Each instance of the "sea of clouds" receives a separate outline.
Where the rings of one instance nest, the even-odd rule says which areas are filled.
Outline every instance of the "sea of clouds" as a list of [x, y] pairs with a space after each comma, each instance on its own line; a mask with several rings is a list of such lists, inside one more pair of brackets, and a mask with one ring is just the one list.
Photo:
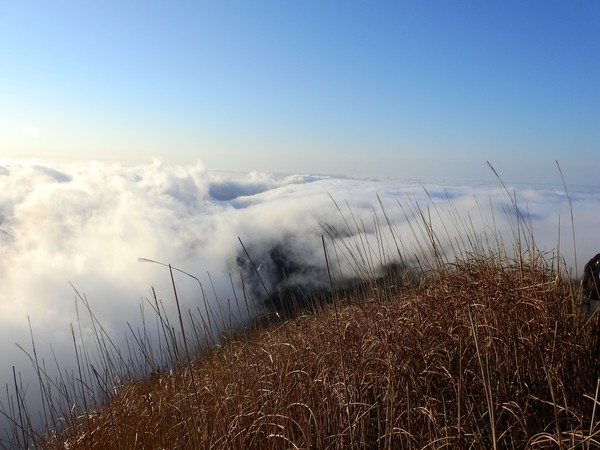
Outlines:
[[[374, 253], [369, 261], [390, 263], [398, 254], [394, 236], [402, 239], [401, 251], [408, 257], [419, 250], [414, 238], [428, 235], [422, 225], [424, 217], [444, 237], [439, 244], [447, 251], [456, 251], [466, 230], [509, 243], [531, 226], [538, 247], [553, 256], [558, 246], [567, 264], [581, 268], [600, 248], [596, 234], [600, 226], [600, 187], [567, 185], [574, 216], [577, 257], [575, 261], [570, 203], [558, 173], [556, 185], [501, 185], [490, 172], [489, 182], [447, 185], [413, 181], [361, 179], [305, 174], [231, 173], [205, 170], [202, 165], [174, 166], [156, 161], [145, 165], [129, 166], [100, 163], [58, 164], [42, 161], [0, 160], [0, 328], [0, 385], [13, 386], [13, 365], [26, 384], [36, 384], [29, 358], [14, 343], [31, 348], [30, 323], [40, 360], [57, 362], [63, 371], [74, 370], [72, 324], [77, 324], [78, 292], [85, 297], [97, 318], [118, 345], [124, 343], [129, 324], [134, 329], [140, 326], [140, 305], [150, 297], [152, 286], [170, 314], [175, 311], [169, 270], [163, 265], [139, 261], [143, 258], [170, 264], [199, 278], [211, 308], [232, 300], [243, 276], [253, 297], [260, 297], [264, 289], [273, 292], [282, 284], [321, 288], [328, 283], [322, 239], [324, 235], [331, 254], [337, 255], [336, 278], [359, 274], [342, 254], [359, 243], [361, 254]], [[176, 282], [183, 308], [203, 308], [198, 282], [176, 271]], [[259, 285], [241, 242], [249, 253], [265, 285]], [[237, 306], [235, 314], [240, 321], [250, 313]], [[31, 387], [26, 396], [36, 405], [36, 388]], [[355, 237], [357, 228], [363, 232], [364, 239]]]

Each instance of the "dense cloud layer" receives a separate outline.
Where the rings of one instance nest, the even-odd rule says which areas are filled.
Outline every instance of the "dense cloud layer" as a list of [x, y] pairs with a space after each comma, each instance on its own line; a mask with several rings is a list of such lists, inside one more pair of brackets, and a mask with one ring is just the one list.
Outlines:
[[[412, 252], [421, 251], [415, 237], [428, 234], [421, 224], [424, 216], [443, 237], [440, 244], [448, 251], [459, 249], [460, 237], [473, 226], [475, 235], [502, 237], [507, 245], [520, 233], [518, 216], [507, 193], [498, 183], [447, 186], [409, 182], [346, 179], [340, 177], [251, 173], [239, 174], [208, 172], [201, 165], [177, 167], [156, 163], [131, 167], [94, 163], [65, 165], [26, 161], [7, 161], [0, 164], [0, 246], [0, 352], [4, 363], [0, 371], [0, 383], [12, 385], [12, 365], [16, 366], [27, 383], [30, 363], [14, 342], [30, 347], [28, 317], [32, 324], [39, 356], [51, 361], [50, 343], [63, 370], [73, 368], [71, 323], [77, 324], [75, 288], [87, 298], [96, 316], [116, 342], [122, 342], [129, 322], [135, 330], [140, 324], [140, 305], [154, 287], [170, 312], [175, 312], [169, 271], [162, 265], [138, 262], [139, 257], [171, 264], [201, 279], [211, 306], [231, 300], [239, 286], [240, 274], [247, 279], [247, 289], [255, 298], [291, 284], [318, 289], [328, 285], [321, 236], [325, 235], [331, 252], [337, 254], [336, 278], [361, 274], [348, 260], [348, 248], [371, 248], [375, 256], [369, 260], [387, 262], [398, 257], [394, 236], [403, 238], [402, 251], [409, 260]], [[508, 191], [515, 196], [521, 213], [532, 226], [537, 246], [551, 252], [559, 245], [566, 262], [574, 264], [569, 202], [560, 184], [553, 186], [508, 186]], [[600, 248], [595, 234], [600, 227], [600, 188], [569, 188], [573, 203], [580, 269]], [[198, 283], [188, 276], [175, 273], [180, 298], [186, 308], [203, 308]], [[250, 264], [239, 240], [243, 242], [256, 267]], [[252, 273], [260, 266], [261, 282]], [[357, 227], [365, 232], [362, 238], [355, 236]], [[393, 237], [386, 221], [393, 223]], [[248, 316], [237, 308], [235, 315]], [[91, 332], [87, 324], [81, 334]]]

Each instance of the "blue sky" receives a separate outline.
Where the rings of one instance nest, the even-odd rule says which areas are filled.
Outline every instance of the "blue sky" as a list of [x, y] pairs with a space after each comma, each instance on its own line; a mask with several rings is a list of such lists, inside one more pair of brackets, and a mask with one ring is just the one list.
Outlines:
[[143, 164], [155, 157], [180, 165], [202, 161], [208, 169], [240, 169], [422, 178], [487, 178], [486, 160], [492, 161], [506, 178], [522, 181], [555, 180], [554, 159], [558, 159], [570, 181], [594, 180], [600, 161], [600, 1], [535, 1], [501, 2], [459, 1], [222, 1], [216, 2], [104, 1], [100, 2], [1, 0], [0, 9], [0, 156], [65, 161], [96, 160]]

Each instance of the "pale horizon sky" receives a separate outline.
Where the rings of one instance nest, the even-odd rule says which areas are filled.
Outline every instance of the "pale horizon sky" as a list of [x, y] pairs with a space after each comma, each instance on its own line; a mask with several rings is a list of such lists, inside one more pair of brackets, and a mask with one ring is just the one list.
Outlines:
[[357, 176], [436, 178], [490, 178], [485, 161], [490, 160], [506, 178], [521, 181], [557, 181], [554, 161], [558, 159], [570, 183], [596, 184], [600, 138], [600, 2], [591, 1], [511, 1], [505, 2], [445, 1], [265, 1], [97, 2], [0, 0], [0, 157], [42, 159], [61, 162], [95, 160], [136, 164], [158, 158], [173, 164], [191, 164], [201, 161], [207, 169], [252, 169], [270, 171], [333, 173]]

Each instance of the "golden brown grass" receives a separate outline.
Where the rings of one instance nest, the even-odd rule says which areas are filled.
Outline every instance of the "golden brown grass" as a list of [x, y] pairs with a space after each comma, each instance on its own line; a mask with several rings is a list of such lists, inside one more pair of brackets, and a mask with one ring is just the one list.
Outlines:
[[391, 278], [383, 287], [374, 283], [352, 298], [340, 298], [317, 314], [300, 316], [252, 335], [229, 335], [222, 343], [174, 373], [155, 373], [148, 379], [126, 385], [110, 403], [74, 421], [38, 446], [50, 449], [319, 449], [374, 448], [388, 449], [463, 448], [594, 448], [600, 445], [600, 427], [595, 413], [597, 374], [594, 358], [589, 353], [592, 332], [573, 315], [578, 293], [572, 281], [550, 269], [540, 254], [525, 262], [477, 255], [469, 255], [441, 267], [399, 292], [393, 292]]

